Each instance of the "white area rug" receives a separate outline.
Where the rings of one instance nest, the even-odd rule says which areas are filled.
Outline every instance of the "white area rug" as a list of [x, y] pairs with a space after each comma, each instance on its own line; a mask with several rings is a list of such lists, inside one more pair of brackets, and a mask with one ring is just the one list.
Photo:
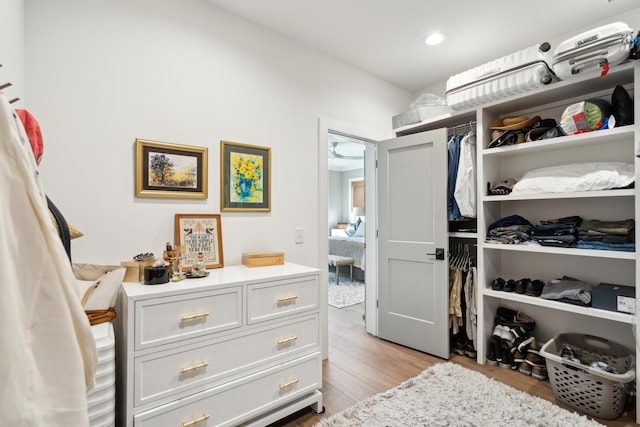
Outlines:
[[365, 298], [365, 283], [356, 281], [352, 282], [341, 276], [340, 278], [339, 285], [335, 285], [335, 274], [330, 272], [328, 280], [328, 304], [334, 307], [342, 308], [364, 302]]
[[360, 402], [353, 406], [318, 423], [313, 427], [354, 426], [378, 427], [457, 426], [600, 426], [602, 424], [590, 420], [585, 416], [570, 412], [550, 402], [517, 390], [482, 374], [452, 363], [448, 362], [435, 365], [397, 387]]

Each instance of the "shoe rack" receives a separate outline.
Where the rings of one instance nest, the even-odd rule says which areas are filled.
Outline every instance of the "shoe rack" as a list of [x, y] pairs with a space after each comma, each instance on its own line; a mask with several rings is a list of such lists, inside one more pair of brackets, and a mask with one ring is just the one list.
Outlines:
[[638, 60], [611, 67], [607, 75], [592, 74], [552, 83], [539, 89], [516, 95], [471, 109], [460, 111], [396, 131], [399, 136], [473, 121], [477, 123], [476, 135], [478, 202], [477, 233], [458, 236], [477, 243], [477, 264], [479, 281], [477, 362], [486, 364], [487, 344], [493, 332], [495, 315], [498, 306], [520, 311], [537, 321], [533, 334], [541, 344], [561, 333], [589, 334], [609, 339], [626, 347], [638, 358], [634, 327], [636, 315], [569, 304], [520, 293], [492, 289], [492, 282], [499, 277], [516, 281], [527, 278], [546, 282], [567, 275], [592, 284], [611, 283], [634, 288], [640, 277], [636, 252], [626, 252], [526, 245], [510, 245], [485, 242], [488, 225], [509, 215], [521, 215], [535, 225], [542, 220], [578, 215], [585, 220], [595, 219], [615, 221], [634, 218], [637, 223], [640, 206], [637, 184], [635, 188], [585, 192], [543, 193], [523, 195], [489, 195], [486, 184], [522, 176], [524, 172], [541, 167], [583, 162], [606, 161], [622, 161], [634, 164], [637, 182], [640, 170], [640, 161], [635, 156], [640, 135], [638, 125], [640, 118], [639, 109], [636, 104], [634, 125], [488, 149], [491, 138], [490, 123], [505, 117], [523, 116], [559, 119], [568, 105], [591, 98], [610, 100], [615, 85], [622, 84], [633, 99], [640, 99], [640, 86], [635, 84], [640, 77]]

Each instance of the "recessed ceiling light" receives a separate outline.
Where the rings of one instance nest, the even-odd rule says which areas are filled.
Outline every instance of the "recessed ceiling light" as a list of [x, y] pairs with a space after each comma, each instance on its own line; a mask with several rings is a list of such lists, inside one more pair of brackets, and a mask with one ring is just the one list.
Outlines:
[[429, 45], [430, 46], [434, 46], [439, 44], [443, 42], [446, 36], [442, 33], [433, 33], [424, 39], [425, 44]]

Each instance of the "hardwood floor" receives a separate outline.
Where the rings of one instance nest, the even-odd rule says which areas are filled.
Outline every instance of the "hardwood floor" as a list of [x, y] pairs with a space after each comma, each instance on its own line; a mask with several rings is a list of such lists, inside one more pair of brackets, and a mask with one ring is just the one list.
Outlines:
[[[323, 398], [325, 410], [324, 414], [316, 414], [309, 408], [300, 411], [270, 426], [277, 427], [311, 426], [322, 419], [350, 407], [357, 402], [394, 387], [406, 380], [415, 376], [432, 365], [443, 362], [442, 359], [376, 338], [365, 331], [362, 316], [364, 312], [364, 304], [339, 309], [329, 306], [329, 358], [323, 362]], [[570, 408], [556, 401], [548, 381], [540, 381], [510, 370], [494, 366], [477, 364], [475, 360], [452, 354], [450, 361], [480, 372], [515, 388], [553, 402], [566, 409]], [[608, 426], [635, 426], [635, 409], [631, 409], [615, 420], [595, 420]]]

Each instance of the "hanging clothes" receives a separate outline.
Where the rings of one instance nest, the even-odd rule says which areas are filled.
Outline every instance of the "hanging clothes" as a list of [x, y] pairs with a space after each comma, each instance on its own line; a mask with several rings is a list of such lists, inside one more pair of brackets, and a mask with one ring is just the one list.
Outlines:
[[463, 278], [462, 277], [462, 269], [455, 268], [450, 275], [449, 298], [449, 304], [450, 326], [454, 335], [458, 333], [463, 323], [463, 317], [461, 301], [461, 294]]
[[448, 220], [453, 221], [460, 217], [460, 211], [457, 203], [455, 199], [455, 194], [456, 184], [460, 154], [460, 143], [464, 135], [452, 135], [447, 142], [448, 156], [448, 178], [447, 193], [448, 215]]
[[477, 270], [475, 264], [475, 259], [472, 255], [469, 244], [454, 240], [450, 240], [449, 281], [449, 325], [453, 342], [454, 352], [472, 357], [476, 356], [475, 345], [477, 338]]
[[28, 141], [25, 129], [5, 97], [0, 93], [0, 237], [0, 252], [2, 256], [0, 275], [3, 291], [0, 301], [0, 323], [3, 329], [0, 351], [2, 393], [0, 397], [0, 425], [35, 426], [88, 426], [87, 390], [93, 386], [97, 361], [96, 346], [87, 317], [83, 309], [76, 280], [64, 249], [50, 219], [45, 195], [33, 153]]
[[472, 131], [464, 135], [459, 146], [460, 151], [454, 193], [454, 197], [459, 209], [460, 215], [466, 218], [476, 218], [476, 168], [475, 164], [476, 152], [476, 141], [475, 132]]
[[474, 345], [477, 343], [477, 301], [478, 285], [477, 268], [474, 266], [470, 266], [464, 285], [464, 292], [466, 304], [465, 323], [466, 336], [473, 341]]

